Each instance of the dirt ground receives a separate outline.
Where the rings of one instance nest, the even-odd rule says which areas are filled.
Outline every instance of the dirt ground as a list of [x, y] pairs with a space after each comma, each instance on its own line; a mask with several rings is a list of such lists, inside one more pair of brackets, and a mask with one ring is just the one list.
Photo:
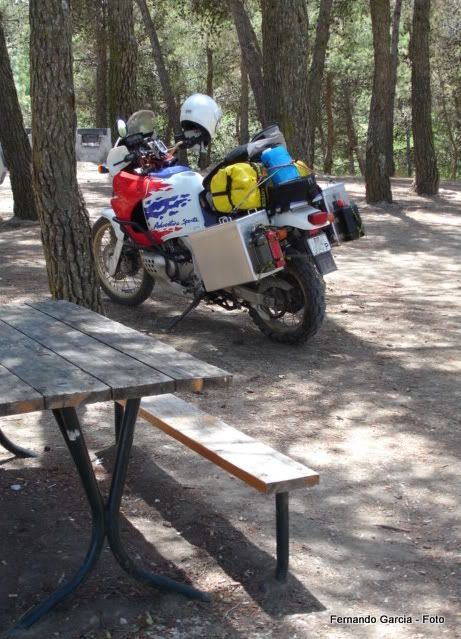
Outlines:
[[[273, 498], [262, 496], [141, 421], [138, 426], [123, 506], [123, 534], [133, 554], [164, 574], [183, 579], [212, 594], [212, 604], [191, 602], [179, 596], [161, 594], [128, 578], [106, 550], [90, 578], [76, 593], [23, 636], [34, 639], [237, 638], [461, 637], [460, 606], [461, 581], [460, 520], [460, 268], [461, 184], [444, 183], [437, 198], [423, 198], [410, 193], [408, 179], [393, 180], [394, 204], [383, 208], [364, 205], [364, 183], [347, 179], [348, 190], [360, 205], [368, 237], [335, 250], [339, 271], [327, 277], [328, 316], [319, 334], [303, 348], [278, 345], [266, 339], [243, 312], [228, 312], [203, 305], [169, 334], [162, 334], [158, 328], [178, 312], [178, 298], [161, 293], [134, 310], [105, 301], [105, 314], [234, 373], [233, 387], [184, 397], [238, 428], [320, 472], [321, 482], [316, 488], [291, 493], [291, 575], [287, 586], [274, 585], [275, 539]], [[67, 450], [50, 415], [37, 413], [0, 420], [0, 426], [10, 438], [41, 453], [36, 460], [17, 460], [0, 450], [0, 633], [12, 625], [21, 614], [71, 576], [87, 549], [89, 517], [86, 503]], [[0, 224], [0, 298], [3, 303], [43, 299], [49, 295], [37, 224], [16, 227]], [[90, 451], [102, 490], [107, 490], [113, 451], [112, 407], [101, 403], [80, 408]], [[110, 185], [91, 165], [80, 165], [79, 177], [92, 218], [109, 201]], [[0, 216], [7, 220], [13, 211], [8, 181], [0, 187]], [[365, 624], [341, 624], [334, 617], [371, 615], [377, 621]]]

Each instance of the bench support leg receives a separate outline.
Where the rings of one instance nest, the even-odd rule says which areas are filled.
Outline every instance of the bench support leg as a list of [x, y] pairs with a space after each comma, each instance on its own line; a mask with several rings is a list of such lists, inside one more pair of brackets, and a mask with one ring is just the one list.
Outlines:
[[7, 450], [19, 458], [32, 458], [37, 457], [37, 454], [29, 450], [16, 445], [3, 433], [0, 428], [0, 445]]
[[280, 582], [285, 582], [287, 578], [289, 559], [289, 492], [276, 493], [276, 540], [277, 562], [275, 578]]

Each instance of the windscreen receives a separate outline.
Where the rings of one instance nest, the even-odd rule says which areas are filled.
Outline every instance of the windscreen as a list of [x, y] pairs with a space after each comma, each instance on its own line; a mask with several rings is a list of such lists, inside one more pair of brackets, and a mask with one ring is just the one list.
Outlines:
[[127, 131], [128, 135], [136, 134], [138, 133], [147, 134], [151, 133], [154, 134], [154, 115], [153, 111], [147, 110], [140, 110], [131, 115], [127, 123]]

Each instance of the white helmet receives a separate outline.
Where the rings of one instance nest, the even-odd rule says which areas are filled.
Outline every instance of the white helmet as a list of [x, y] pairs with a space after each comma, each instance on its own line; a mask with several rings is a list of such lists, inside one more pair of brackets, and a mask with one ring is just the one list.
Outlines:
[[180, 114], [180, 122], [181, 126], [185, 131], [193, 129], [203, 129], [206, 134], [206, 142], [207, 144], [214, 134], [218, 123], [222, 115], [222, 111], [216, 102], [209, 96], [204, 94], [196, 93], [187, 98], [182, 106]]

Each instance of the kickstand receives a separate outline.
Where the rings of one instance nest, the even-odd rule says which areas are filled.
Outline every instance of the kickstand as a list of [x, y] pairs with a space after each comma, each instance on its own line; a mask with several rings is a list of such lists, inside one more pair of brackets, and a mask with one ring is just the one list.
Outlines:
[[204, 298], [206, 294], [203, 292], [196, 297], [194, 299], [184, 311], [178, 316], [171, 321], [171, 322], [161, 329], [164, 332], [169, 332], [193, 310], [197, 307]]

